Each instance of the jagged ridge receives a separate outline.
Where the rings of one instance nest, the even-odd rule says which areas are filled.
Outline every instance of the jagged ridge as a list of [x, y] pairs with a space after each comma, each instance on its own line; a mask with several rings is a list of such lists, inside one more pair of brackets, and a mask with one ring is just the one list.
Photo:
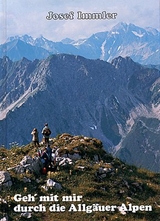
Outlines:
[[115, 26], [109, 31], [96, 33], [89, 37], [90, 38], [76, 40], [76, 41], [69, 39], [65, 40], [65, 39], [60, 42], [54, 42], [45, 38], [42, 35], [40, 38], [34, 39], [30, 36], [25, 35], [23, 36], [16, 36], [9, 38], [7, 42], [0, 46], [0, 53], [1, 57], [6, 55], [10, 57], [13, 61], [19, 60], [25, 57], [31, 60], [38, 59], [46, 58], [52, 53], [56, 54], [60, 53], [64, 53], [76, 55], [80, 55], [87, 58], [92, 59], [100, 59], [112, 62], [111, 61], [115, 58], [119, 56], [125, 57], [129, 56], [136, 62], [144, 64], [150, 64], [159, 65], [159, 58], [160, 54], [159, 47], [159, 34], [158, 30], [151, 28], [141, 28], [132, 24], [120, 23]]

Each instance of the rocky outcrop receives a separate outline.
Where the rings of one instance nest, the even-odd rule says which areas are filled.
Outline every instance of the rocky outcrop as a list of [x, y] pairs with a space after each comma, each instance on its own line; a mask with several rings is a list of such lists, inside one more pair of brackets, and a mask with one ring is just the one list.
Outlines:
[[8, 168], [8, 172], [10, 170], [14, 170], [17, 174], [30, 173], [34, 173], [39, 174], [42, 168], [42, 166], [43, 166], [41, 161], [39, 157], [35, 157], [33, 158], [29, 156], [24, 156], [24, 157], [17, 166], [10, 168]]
[[49, 188], [54, 188], [58, 190], [61, 190], [62, 188], [61, 184], [51, 179], [48, 179], [46, 183], [46, 186]]
[[12, 182], [11, 177], [9, 173], [10, 172], [4, 171], [0, 171], [0, 190], [4, 187], [11, 187], [12, 186]]

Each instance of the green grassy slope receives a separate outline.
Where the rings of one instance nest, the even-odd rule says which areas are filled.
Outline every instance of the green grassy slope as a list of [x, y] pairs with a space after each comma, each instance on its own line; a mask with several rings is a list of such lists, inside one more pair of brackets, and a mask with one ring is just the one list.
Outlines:
[[[7, 213], [10, 220], [28, 220], [65, 221], [73, 220], [78, 221], [103, 221], [107, 220], [130, 221], [159, 221], [158, 217], [160, 213], [160, 209], [158, 206], [160, 203], [160, 174], [151, 172], [143, 169], [139, 169], [134, 166], [127, 165], [118, 159], [113, 157], [104, 151], [101, 141], [94, 138], [90, 138], [82, 136], [74, 136], [67, 134], [63, 134], [51, 140], [51, 149], [55, 146], [59, 148], [60, 155], [68, 154], [73, 155], [75, 153], [82, 157], [78, 160], [74, 160], [72, 165], [68, 165], [64, 167], [58, 166], [55, 171], [50, 171], [45, 175], [41, 173], [37, 174], [26, 171], [22, 174], [18, 174], [10, 168], [9, 172], [12, 178], [13, 184], [10, 188], [2, 187], [0, 193], [0, 218], [5, 217]], [[22, 147], [12, 147], [9, 151], [3, 147], [0, 148], [0, 171], [5, 171], [9, 168], [15, 167], [26, 155], [33, 157], [38, 153], [31, 143], [26, 146]], [[30, 218], [26, 218], [22, 216], [21, 212], [14, 212], [14, 208], [19, 204], [22, 206], [39, 206], [41, 203], [47, 210], [43, 212], [32, 212]], [[21, 196], [29, 196], [28, 193], [35, 197], [35, 201], [31, 202], [20, 201], [16, 203], [14, 196], [21, 193]], [[44, 188], [48, 179], [51, 179], [61, 185], [63, 189], [48, 188], [47, 190]], [[39, 201], [40, 196], [54, 196], [58, 195], [58, 201], [53, 201], [50, 197], [50, 202]], [[121, 205], [131, 211], [126, 211], [125, 215], [121, 214], [118, 208]], [[57, 211], [61, 205], [61, 212], [48, 211], [55, 206]], [[62, 200], [64, 196], [71, 196], [67, 202]], [[24, 182], [24, 177], [29, 179], [31, 182]], [[76, 196], [81, 196], [78, 202]], [[135, 213], [134, 209], [139, 209]], [[99, 204], [97, 208], [95, 204]], [[151, 209], [153, 211], [147, 211]]]

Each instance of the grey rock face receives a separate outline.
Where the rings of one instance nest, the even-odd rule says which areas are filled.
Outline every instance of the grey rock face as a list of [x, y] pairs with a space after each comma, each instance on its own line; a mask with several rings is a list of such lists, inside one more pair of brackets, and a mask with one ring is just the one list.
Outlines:
[[41, 170], [42, 166], [42, 164], [40, 158], [36, 157], [38, 158], [32, 158], [29, 156], [25, 156], [19, 164], [20, 165], [17, 165], [14, 169], [16, 173], [21, 174], [25, 173], [27, 171], [31, 173], [33, 173], [33, 172], [37, 174], [39, 174]]
[[4, 171], [0, 171], [0, 190], [4, 187], [11, 187], [12, 186], [12, 182], [11, 177], [9, 173], [10, 172]]

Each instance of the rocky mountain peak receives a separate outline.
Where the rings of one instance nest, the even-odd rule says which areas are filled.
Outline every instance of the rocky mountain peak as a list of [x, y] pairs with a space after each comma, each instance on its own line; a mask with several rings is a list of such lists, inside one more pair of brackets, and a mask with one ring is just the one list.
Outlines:
[[121, 22], [119, 23], [112, 28], [111, 31], [112, 32], [113, 31], [117, 31], [122, 30], [126, 32], [126, 31], [128, 28], [128, 24], [124, 22]]
[[20, 40], [27, 43], [32, 44], [33, 44], [34, 40], [34, 38], [26, 34], [21, 36], [18, 35], [10, 37], [7, 39], [7, 42], [11, 42], [15, 40]]
[[115, 68], [120, 69], [125, 67], [123, 66], [129, 65], [127, 66], [131, 66], [135, 65], [135, 62], [129, 57], [128, 56], [124, 58], [124, 57], [119, 56], [119, 57], [116, 58], [111, 61], [111, 63]]
[[65, 44], [70, 44], [75, 41], [69, 38], [66, 38], [61, 41], [61, 42]]

